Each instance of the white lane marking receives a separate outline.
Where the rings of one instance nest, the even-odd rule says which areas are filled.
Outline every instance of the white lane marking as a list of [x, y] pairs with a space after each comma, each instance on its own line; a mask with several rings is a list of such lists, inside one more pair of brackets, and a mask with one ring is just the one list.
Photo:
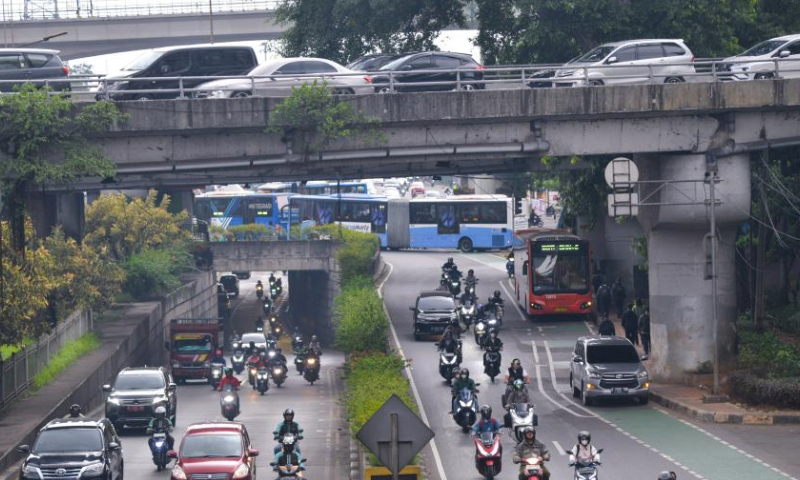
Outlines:
[[498, 264], [492, 264], [480, 259], [479, 254], [474, 255], [476, 256], [461, 254], [459, 256], [475, 261], [489, 267], [494, 268], [498, 270], [503, 272], [507, 272], [505, 268], [505, 263], [501, 266]]
[[596, 332], [594, 328], [588, 321], [584, 321], [584, 323], [589, 331], [592, 335], [596, 335]]
[[[413, 393], [418, 406], [421, 418], [426, 425], [430, 425], [426, 412], [413, 377], [411, 369], [407, 361], [405, 369]], [[441, 480], [448, 480], [437, 448], [435, 439], [431, 439], [430, 444], [435, 463]], [[387, 307], [384, 301], [382, 302], [384, 311], [389, 321], [389, 325], [392, 336], [401, 357], [407, 359], [404, 353]], [[382, 289], [384, 285], [393, 272], [393, 264], [386, 262], [390, 270], [384, 279], [377, 288], [378, 295], [383, 299], [383, 294]]]
[[583, 418], [589, 418], [585, 415], [582, 415], [575, 412], [553, 399], [544, 389], [542, 381], [541, 370], [541, 366], [539, 361], [539, 357], [535, 341], [531, 341], [531, 345], [533, 352], [536, 375], [535, 373], [538, 388], [541, 394], [555, 406], [563, 410], [576, 417]]
[[559, 443], [558, 441], [554, 440], [552, 442], [554, 445], [556, 449], [561, 456], [565, 456], [566, 454], [565, 450], [562, 447]]

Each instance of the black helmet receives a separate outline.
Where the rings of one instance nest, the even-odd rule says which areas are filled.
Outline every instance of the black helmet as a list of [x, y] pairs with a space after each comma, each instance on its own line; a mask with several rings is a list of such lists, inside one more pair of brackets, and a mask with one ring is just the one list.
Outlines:
[[469, 378], [469, 370], [466, 368], [462, 368], [460, 372], [461, 376], [466, 377], [464, 378]]
[[492, 337], [497, 337], [498, 333], [498, 330], [495, 328], [491, 328], [489, 331], [489, 335]]
[[487, 421], [491, 419], [492, 411], [492, 410], [491, 406], [487, 405], [483, 405], [480, 409], [480, 413], [483, 419], [483, 420]]
[[448, 257], [447, 262], [448, 263], [453, 263], [454, 259], [453, 261], [453, 257]]
[[578, 434], [578, 439], [579, 443], [583, 442], [583, 440], [586, 440], [588, 445], [588, 442], [591, 442], [591, 434], [587, 431], [580, 431]]
[[79, 417], [82, 411], [81, 406], [77, 404], [74, 404], [69, 407], [69, 412], [70, 416], [75, 417]]
[[514, 358], [511, 363], [512, 366], [516, 365], [517, 366], [521, 366], [521, 362], [519, 358]]
[[468, 272], [468, 276], [470, 276], [474, 275], [474, 269], [469, 269]]
[[233, 375], [233, 369], [230, 367], [225, 367], [224, 372], [227, 377], [232, 377]]
[[[294, 416], [294, 410], [290, 408], [287, 408], [283, 413], [283, 415], [284, 419], [289, 421], [293, 420]], [[292, 417], [289, 419], [285, 418], [287, 417]]]
[[255, 342], [254, 341], [250, 341], [249, 344], [250, 348], [255, 348], [256, 346]]
[[501, 297], [501, 293], [500, 290], [495, 290], [494, 293], [494, 297], [495, 299], [499, 299]]

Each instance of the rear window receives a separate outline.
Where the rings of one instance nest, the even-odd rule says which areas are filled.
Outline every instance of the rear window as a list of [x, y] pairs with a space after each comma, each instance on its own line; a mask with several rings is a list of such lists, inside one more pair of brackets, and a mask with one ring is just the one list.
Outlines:
[[207, 435], [197, 434], [186, 436], [181, 449], [181, 457], [186, 458], [239, 458], [242, 454], [242, 441], [240, 436], [233, 434], [215, 434]]
[[587, 349], [587, 363], [592, 364], [619, 363], [639, 363], [640, 359], [634, 347], [630, 345], [590, 345]]
[[243, 343], [248, 344], [252, 341], [256, 343], [265, 343], [266, 339], [263, 334], [253, 333], [243, 334], [241, 340]]
[[685, 54], [685, 50], [680, 46], [676, 44], [672, 43], [664, 43], [663, 46], [666, 56], [681, 56]]
[[117, 378], [114, 386], [116, 390], [152, 390], [165, 388], [163, 375], [159, 372], [149, 372], [147, 373], [122, 373]]
[[34, 68], [39, 68], [43, 67], [47, 64], [51, 57], [45, 54], [37, 53], [28, 53], [26, 55], [29, 65]]
[[56, 454], [72, 452], [96, 452], [104, 450], [101, 433], [97, 428], [60, 428], [46, 430], [40, 433], [32, 449], [32, 453], [37, 455], [48, 454]]
[[455, 306], [452, 298], [448, 297], [423, 297], [419, 299], [418, 305], [418, 309], [422, 311], [432, 311], [447, 310], [445, 311], [453, 310]]

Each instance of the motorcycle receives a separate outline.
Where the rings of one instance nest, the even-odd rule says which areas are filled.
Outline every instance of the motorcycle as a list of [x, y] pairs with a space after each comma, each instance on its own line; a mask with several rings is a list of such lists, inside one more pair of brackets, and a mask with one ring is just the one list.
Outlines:
[[523, 441], [524, 431], [525, 427], [533, 427], [538, 426], [538, 417], [535, 413], [533, 404], [518, 403], [516, 404], [506, 406], [511, 418], [511, 425], [507, 427], [512, 430], [518, 443]]
[[514, 264], [514, 258], [512, 257], [507, 260], [506, 267], [507, 275], [508, 273], [508, 278], [513, 278], [515, 277]]
[[271, 313], [273, 304], [272, 300], [269, 298], [264, 298], [262, 301], [263, 311], [265, 315], [269, 315]]
[[274, 300], [278, 297], [278, 292], [277, 285], [272, 285], [270, 288], [270, 297], [273, 301]]
[[538, 456], [533, 457], [529, 457], [522, 460], [522, 467], [520, 477], [526, 480], [543, 480], [543, 459]]
[[271, 325], [272, 335], [276, 338], [280, 338], [283, 332], [283, 327], [281, 326], [279, 322], [276, 322]]
[[232, 367], [235, 372], [239, 375], [244, 369], [244, 364], [245, 362], [244, 353], [240, 348], [235, 350], [233, 356], [231, 357]]
[[319, 379], [320, 363], [319, 358], [315, 356], [307, 356], [305, 360], [305, 364], [303, 369], [303, 373], [304, 379], [312, 385]]
[[487, 324], [482, 320], [478, 320], [475, 325], [474, 334], [475, 340], [477, 345], [482, 348], [483, 344], [488, 332]]
[[459, 313], [462, 321], [465, 325], [468, 330], [474, 319], [476, 311], [475, 305], [470, 300], [466, 300], [466, 303], [462, 303], [459, 309]]
[[[285, 479], [294, 479], [299, 480], [303, 478], [303, 472], [306, 469], [298, 464], [277, 465], [277, 462], [272, 462], [268, 464], [274, 468], [272, 469], [278, 473], [278, 479], [282, 480]], [[298, 439], [293, 434], [288, 434], [283, 436], [282, 444], [289, 442], [295, 444]], [[300, 463], [306, 462], [306, 459], [299, 459]]]
[[257, 284], [256, 287], [256, 295], [258, 299], [262, 299], [262, 298], [264, 294], [264, 288], [262, 284]]
[[460, 367], [458, 363], [457, 364], [458, 357], [456, 353], [446, 352], [441, 352], [439, 358], [439, 374], [443, 377], [447, 384], [451, 384], [452, 380], [455, 376]]
[[487, 352], [484, 356], [484, 373], [490, 377], [493, 384], [495, 381], [495, 377], [500, 374], [501, 355], [499, 351], [493, 350]]
[[210, 374], [208, 380], [209, 384], [211, 385], [213, 390], [216, 390], [219, 384], [223, 374], [224, 365], [220, 363], [212, 363], [211, 365]]
[[264, 367], [260, 367], [257, 372], [255, 382], [255, 389], [262, 395], [269, 390], [269, 371]]
[[292, 348], [295, 352], [304, 345], [304, 341], [302, 335], [296, 332], [292, 339]]
[[469, 430], [476, 421], [478, 408], [476, 396], [468, 389], [462, 389], [456, 399], [456, 404], [457, 408], [454, 417], [457, 424], [461, 427], [463, 432], [468, 432]]
[[[574, 480], [598, 480], [598, 467], [602, 463], [598, 461], [577, 461], [568, 465], [574, 466]], [[598, 455], [603, 452], [602, 448], [597, 450]]]
[[255, 365], [250, 364], [252, 365], [248, 365], [248, 381], [250, 385], [254, 388], [255, 388], [255, 382], [258, 371], [258, 367]]
[[475, 458], [476, 468], [480, 474], [488, 480], [492, 480], [502, 471], [502, 446], [500, 442], [501, 435], [490, 432], [483, 432], [479, 436], [475, 436], [474, 439], [476, 450]]
[[497, 305], [493, 308], [487, 309], [485, 321], [488, 329], [495, 328], [500, 328], [502, 325], [502, 306]]
[[298, 374], [303, 374], [306, 356], [305, 353], [299, 353], [295, 355], [294, 363]]
[[285, 381], [288, 373], [288, 368], [283, 364], [276, 364], [270, 367], [270, 373], [273, 381], [279, 389]]
[[255, 324], [255, 331], [259, 333], [263, 333], [264, 329], [264, 324], [263, 320], [259, 319], [258, 319]]
[[168, 451], [167, 432], [159, 432], [153, 431], [150, 444], [153, 462], [157, 467], [157, 471], [161, 471], [164, 470], [169, 461], [167, 454]]
[[539, 215], [534, 214], [533, 218], [529, 219], [529, 227], [543, 227], [544, 225], [543, 221]]
[[221, 413], [223, 417], [230, 421], [232, 421], [239, 415], [240, 411], [239, 396], [235, 389], [231, 386], [226, 385], [224, 390], [221, 392], [220, 401]]
[[473, 300], [477, 298], [476, 293], [476, 285], [477, 279], [476, 281], [464, 282], [464, 296]]
[[443, 271], [440, 281], [440, 286], [444, 289], [449, 289], [450, 281], [451, 283], [451, 278], [449, 272], [450, 271]]

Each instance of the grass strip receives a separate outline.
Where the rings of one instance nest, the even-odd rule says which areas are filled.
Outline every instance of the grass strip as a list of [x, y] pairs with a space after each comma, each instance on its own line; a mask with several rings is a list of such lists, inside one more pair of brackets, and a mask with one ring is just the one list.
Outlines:
[[60, 373], [83, 356], [98, 348], [101, 344], [94, 332], [91, 332], [73, 341], [66, 343], [64, 347], [55, 356], [51, 357], [50, 362], [36, 375], [31, 389], [34, 393], [57, 378]]

